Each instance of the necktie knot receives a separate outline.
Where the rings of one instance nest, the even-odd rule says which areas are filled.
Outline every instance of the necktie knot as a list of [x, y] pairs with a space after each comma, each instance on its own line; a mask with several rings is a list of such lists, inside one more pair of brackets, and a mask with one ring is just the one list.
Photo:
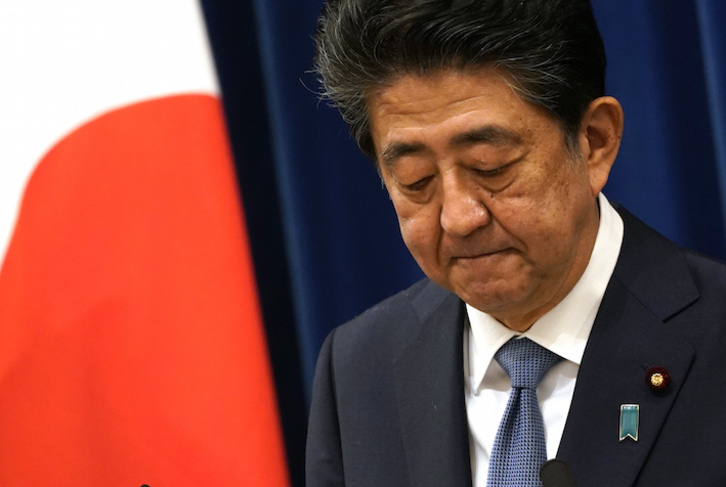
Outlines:
[[536, 388], [546, 373], [561, 357], [532, 341], [526, 338], [512, 338], [496, 352], [495, 359], [511, 378], [513, 388]]

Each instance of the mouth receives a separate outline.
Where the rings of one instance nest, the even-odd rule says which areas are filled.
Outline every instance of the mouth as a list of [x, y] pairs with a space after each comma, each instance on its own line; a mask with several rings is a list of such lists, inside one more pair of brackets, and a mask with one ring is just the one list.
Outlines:
[[497, 250], [486, 251], [475, 253], [466, 253], [452, 257], [452, 261], [459, 261], [463, 262], [472, 261], [479, 259], [484, 259], [492, 257], [498, 256], [509, 253], [513, 249], [509, 248], [505, 248]]

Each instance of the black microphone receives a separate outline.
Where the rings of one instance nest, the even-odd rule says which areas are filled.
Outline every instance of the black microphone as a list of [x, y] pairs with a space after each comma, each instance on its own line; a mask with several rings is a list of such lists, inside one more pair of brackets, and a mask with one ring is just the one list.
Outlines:
[[540, 477], [544, 487], [577, 487], [572, 475], [572, 473], [568, 465], [564, 461], [553, 459], [546, 462], [542, 467], [540, 471]]

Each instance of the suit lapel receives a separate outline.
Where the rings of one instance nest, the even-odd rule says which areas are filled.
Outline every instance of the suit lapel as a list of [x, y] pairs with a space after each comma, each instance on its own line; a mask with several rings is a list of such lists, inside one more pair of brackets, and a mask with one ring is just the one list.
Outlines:
[[[569, 463], [579, 485], [608, 486], [633, 485], [686, 378], [694, 353], [690, 346], [678, 338], [664, 322], [695, 301], [699, 296], [679, 249], [621, 210], [626, 232], [618, 264], [604, 297], [583, 358], [571, 407], [557, 457]], [[630, 438], [619, 442], [620, 408], [621, 404], [638, 404], [640, 411], [639, 435], [637, 443]], [[646, 370], [653, 366], [666, 367], [673, 379], [665, 393], [656, 393], [650, 390], [645, 381]]]
[[418, 487], [448, 485], [466, 486], [471, 484], [467, 421], [464, 400], [463, 355], [463, 305], [457, 297], [431, 284], [424, 291], [413, 303], [421, 321], [420, 332], [399, 355], [395, 363], [398, 405], [404, 444], [411, 485]]

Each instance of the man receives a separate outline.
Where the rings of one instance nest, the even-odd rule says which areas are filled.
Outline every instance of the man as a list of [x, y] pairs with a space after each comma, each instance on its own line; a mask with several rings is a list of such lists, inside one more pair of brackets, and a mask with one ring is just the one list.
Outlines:
[[[605, 54], [588, 0], [330, 0], [319, 22], [317, 67], [327, 96], [339, 107], [361, 149], [375, 162], [396, 210], [405, 243], [428, 278], [380, 304], [330, 334], [320, 354], [311, 409], [307, 454], [308, 486], [382, 486], [537, 485], [536, 472], [547, 457], [565, 461], [579, 486], [726, 485], [725, 445], [721, 438], [726, 430], [724, 372], [726, 267], [673, 245], [621, 208], [615, 209], [601, 193], [619, 149], [624, 112], [615, 98], [604, 96]], [[547, 354], [554, 363], [535, 386], [518, 386], [504, 357], [510, 343], [533, 343], [532, 355]], [[509, 419], [527, 410], [534, 432]], [[521, 434], [536, 447], [515, 450]], [[534, 402], [520, 390], [533, 389]]]

